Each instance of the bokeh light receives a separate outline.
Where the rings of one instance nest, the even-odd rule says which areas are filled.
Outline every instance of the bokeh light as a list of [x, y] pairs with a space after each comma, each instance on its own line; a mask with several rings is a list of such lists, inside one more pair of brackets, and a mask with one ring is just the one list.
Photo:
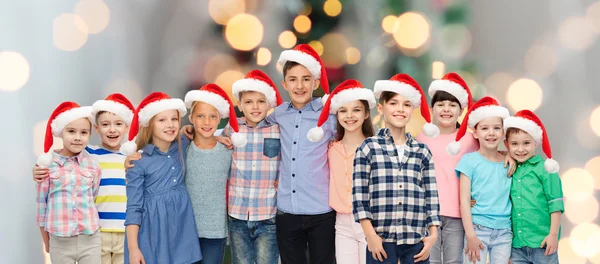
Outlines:
[[264, 66], [268, 64], [271, 61], [272, 55], [269, 49], [262, 47], [260, 48], [259, 48], [256, 54], [256, 61], [257, 65]]
[[564, 197], [573, 201], [579, 201], [581, 202], [586, 200], [593, 195], [594, 187], [594, 180], [591, 174], [587, 171], [583, 169], [579, 168], [571, 168], [565, 172], [562, 176], [563, 193]]
[[360, 50], [354, 47], [350, 47], [346, 49], [346, 55], [347, 63], [350, 64], [357, 64], [360, 60], [361, 59], [361, 55]]
[[504, 98], [505, 95], [508, 88], [515, 80], [510, 74], [502, 72], [495, 72], [487, 77], [484, 82], [487, 91], [487, 95], [497, 98]]
[[303, 7], [300, 9], [299, 14], [299, 15], [303, 15], [308, 16], [312, 13], [312, 5], [309, 3], [305, 3]]
[[593, 131], [596, 135], [600, 137], [600, 106], [597, 106], [592, 112], [590, 116], [590, 125]]
[[352, 46], [349, 41], [343, 34], [337, 33], [329, 33], [324, 36], [320, 40], [324, 47], [323, 55], [322, 53], [321, 57], [323, 62], [326, 67], [331, 68], [339, 68], [343, 66], [347, 62], [346, 55], [346, 49]]
[[514, 111], [518, 111], [524, 109], [528, 109], [534, 111], [540, 106], [542, 102], [543, 96], [542, 90], [538, 83], [530, 79], [522, 78], [515, 81], [509, 86], [507, 94], [507, 99], [509, 104]]
[[445, 70], [445, 65], [443, 62], [439, 61], [434, 61], [432, 64], [432, 78], [435, 79], [440, 79], [444, 76]]
[[600, 140], [598, 140], [598, 136], [595, 134], [590, 126], [589, 119], [586, 117], [581, 117], [577, 116], [577, 118], [573, 118], [572, 122], [575, 124], [571, 131], [575, 132], [575, 137], [578, 143], [579, 143], [578, 147], [584, 148], [590, 150], [596, 150], [600, 148]]
[[236, 59], [230, 55], [226, 54], [216, 54], [207, 60], [204, 69], [204, 76], [205, 80], [209, 83], [214, 82], [220, 74], [228, 70], [240, 70], [240, 66], [238, 64]]
[[599, 253], [600, 253], [600, 228], [598, 225], [590, 223], [584, 223], [580, 224], [573, 228], [570, 234], [570, 242], [574, 252], [578, 255], [585, 257], [591, 257]]
[[134, 106], [137, 106], [145, 96], [144, 92], [138, 83], [130, 79], [124, 78], [115, 78], [106, 86], [104, 94], [107, 95], [114, 93], [120, 93], [127, 97], [131, 101]]
[[215, 22], [222, 25], [227, 25], [230, 19], [235, 16], [244, 13], [245, 9], [245, 0], [209, 0], [208, 5], [208, 10], [210, 15]]
[[[44, 154], [44, 142], [47, 124], [47, 120], [43, 120], [38, 122], [34, 124], [33, 131], [33, 152], [36, 157], [40, 156], [40, 155]], [[56, 149], [63, 149], [63, 142], [61, 138], [55, 137], [53, 139], [53, 144], [49, 151]]]
[[229, 70], [220, 74], [216, 79], [214, 83], [221, 87], [222, 89], [226, 91], [229, 97], [230, 97], [234, 104], [237, 104], [237, 100], [232, 96], [232, 86], [234, 82], [244, 78], [245, 76], [242, 72], [235, 70]]
[[589, 172], [592, 176], [594, 180], [596, 190], [600, 190], [600, 156], [596, 156], [588, 161], [585, 165], [584, 169]]
[[575, 50], [582, 50], [586, 49], [592, 45], [595, 41], [596, 35], [591, 24], [589, 20], [584, 17], [569, 17], [563, 21], [560, 25], [558, 29], [558, 35], [559, 41], [564, 47]]
[[376, 46], [371, 50], [369, 52], [366, 59], [367, 63], [368, 66], [372, 68], [377, 68], [381, 67], [386, 60], [389, 54], [387, 50], [387, 49], [384, 48], [380, 46]]
[[397, 23], [398, 17], [393, 15], [389, 15], [385, 17], [384, 17], [381, 25], [384, 32], [389, 33], [393, 33], [398, 28], [398, 24]]
[[305, 33], [311, 30], [311, 21], [309, 17], [305, 15], [299, 15], [294, 19], [293, 24], [295, 30], [300, 33]]
[[600, 253], [598, 254], [597, 254], [594, 256], [589, 258], [589, 261], [593, 264], [600, 264]]
[[326, 1], [323, 6], [323, 9], [326, 14], [331, 17], [334, 17], [340, 14], [342, 10], [342, 3], [338, 0], [326, 0]]
[[319, 41], [312, 40], [307, 44], [312, 47], [319, 55], [320, 57], [323, 54], [324, 48], [323, 44]]
[[472, 44], [472, 35], [469, 29], [465, 25], [461, 24], [450, 24], [444, 26], [441, 30], [439, 41], [439, 46], [442, 53], [446, 56], [450, 58], [458, 59], [464, 57], [470, 49]]
[[565, 199], [565, 214], [567, 218], [570, 222], [574, 224], [589, 223], [594, 221], [598, 217], [599, 207], [598, 201], [593, 196], [589, 196], [586, 200], [582, 201], [573, 200], [569, 199]]
[[252, 50], [262, 42], [264, 30], [263, 25], [257, 17], [249, 14], [239, 14], [229, 20], [225, 28], [225, 36], [227, 41], [231, 46], [233, 48], [238, 50], [247, 51]]
[[284, 31], [281, 33], [280, 34], [278, 38], [278, 42], [282, 48], [289, 49], [295, 46], [297, 41], [297, 37], [295, 35], [292, 31], [286, 30], [288, 31]]
[[66, 51], [76, 51], [86, 44], [88, 37], [89, 29], [84, 19], [78, 15], [65, 13], [60, 15], [53, 20], [53, 42], [56, 48]]
[[575, 253], [572, 246], [571, 239], [567, 237], [564, 237], [559, 241], [558, 246], [558, 253], [559, 263], [578, 264], [585, 264], [586, 262], [586, 258], [579, 255]]
[[426, 18], [422, 14], [414, 12], [406, 12], [399, 16], [397, 20], [398, 26], [397, 30], [393, 31], [393, 37], [400, 47], [408, 49], [417, 49], [423, 46], [429, 40], [431, 28], [430, 24]]
[[12, 92], [18, 90], [24, 86], [28, 82], [30, 75], [30, 67], [28, 61], [20, 53], [12, 51], [0, 51], [0, 91]]
[[524, 59], [524, 66], [527, 71], [532, 74], [536, 75], [540, 77], [547, 77], [551, 75], [556, 69], [558, 60], [555, 50], [549, 47], [545, 46], [538, 45], [530, 48], [527, 52]]
[[596, 33], [600, 33], [600, 1], [598, 1], [593, 3], [587, 8], [586, 13], [586, 18]]
[[96, 34], [101, 32], [109, 25], [110, 17], [110, 11], [108, 6], [101, 0], [80, 0], [75, 6], [74, 10], [75, 14], [79, 15], [85, 21], [88, 26], [88, 32], [91, 34]]

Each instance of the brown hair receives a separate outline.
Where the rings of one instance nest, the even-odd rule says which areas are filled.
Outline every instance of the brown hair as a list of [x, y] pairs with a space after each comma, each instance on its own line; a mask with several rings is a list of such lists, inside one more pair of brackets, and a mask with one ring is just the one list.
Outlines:
[[294, 61], [286, 61], [282, 69], [284, 79], [286, 76], [288, 71], [292, 68], [298, 65], [302, 65], [301, 64]]
[[[462, 105], [461, 104], [456, 97], [449, 93], [444, 91], [436, 91], [433, 96], [430, 103], [432, 109], [434, 105], [434, 104], [438, 102], [445, 101], [450, 101], [458, 104], [461, 110], [463, 109]], [[456, 128], [460, 128], [460, 124], [457, 120], [456, 124]], [[460, 113], [459, 111], [459, 117], [460, 115], [461, 111]]]
[[[372, 137], [374, 134], [374, 130], [372, 122], [370, 116], [370, 109], [367, 101], [365, 100], [361, 100], [359, 101], [363, 104], [364, 110], [368, 116], [367, 117], [364, 121], [361, 127], [362, 132], [365, 137]], [[343, 126], [341, 125], [337, 119], [337, 113], [336, 116], [336, 131], [335, 140], [337, 141], [342, 140], [345, 134], [345, 130]]]
[[510, 127], [506, 130], [505, 137], [507, 141], [509, 137], [509, 136], [513, 134], [526, 133], [528, 133], [527, 132], [521, 129], [514, 127]]
[[96, 113], [95, 118], [95, 122], [97, 126], [98, 124], [98, 119], [102, 114], [109, 113], [106, 111], [100, 111]]
[[397, 93], [389, 91], [383, 91], [380, 96], [379, 101], [380, 104], [386, 103], [394, 97]]

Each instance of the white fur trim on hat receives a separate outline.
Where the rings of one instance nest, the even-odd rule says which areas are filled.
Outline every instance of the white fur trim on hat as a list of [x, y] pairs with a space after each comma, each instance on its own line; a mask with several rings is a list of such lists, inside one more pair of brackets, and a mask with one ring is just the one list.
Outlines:
[[185, 97], [185, 103], [186, 107], [190, 108], [196, 100], [197, 101], [203, 102], [211, 105], [216, 108], [222, 118], [229, 118], [229, 111], [230, 107], [228, 101], [220, 95], [215, 93], [203, 90], [192, 90], [187, 93]]
[[542, 142], [543, 132], [542, 128], [533, 121], [528, 119], [516, 116], [512, 116], [504, 119], [504, 128], [505, 132], [508, 128], [517, 128], [522, 130], [526, 132], [533, 137], [535, 141], [539, 144]]
[[396, 81], [386, 80], [377, 80], [374, 85], [374, 94], [378, 99], [384, 91], [394, 92], [401, 95], [405, 97], [413, 104], [414, 108], [419, 108], [421, 104], [421, 95], [417, 88], [405, 83]]
[[294, 50], [286, 50], [281, 53], [278, 62], [282, 67], [288, 61], [293, 61], [298, 63], [302, 65], [307, 68], [316, 79], [320, 79], [321, 75], [321, 66], [318, 60], [312, 56], [306, 53], [300, 51]]
[[474, 128], [474, 126], [482, 120], [489, 117], [500, 117], [504, 120], [510, 116], [507, 108], [499, 106], [493, 105], [488, 105], [486, 106], [482, 106], [475, 109], [469, 114], [468, 123], [468, 127], [472, 129]]
[[95, 120], [97, 112], [105, 111], [110, 112], [120, 117], [127, 125], [131, 124], [134, 114], [132, 110], [131, 110], [126, 106], [120, 103], [114, 101], [108, 100], [97, 100], [92, 106], [92, 116]]
[[70, 123], [77, 119], [82, 118], [87, 118], [93, 123], [92, 111], [92, 107], [88, 106], [82, 106], [84, 107], [79, 107], [71, 109], [61, 113], [54, 118], [51, 122], [52, 134], [57, 137], [60, 137], [64, 128]]
[[357, 100], [364, 100], [368, 102], [369, 108], [373, 108], [376, 104], [375, 98], [373, 92], [366, 88], [356, 87], [358, 88], [349, 88], [344, 90], [337, 93], [331, 98], [330, 105], [330, 114], [336, 114], [340, 107], [349, 102]]
[[252, 91], [258, 92], [264, 94], [270, 106], [275, 107], [276, 105], [276, 98], [275, 87], [271, 87], [270, 85], [263, 81], [250, 78], [242, 79], [237, 81], [233, 83], [232, 88], [232, 93], [234, 98], [238, 101], [240, 101], [239, 95], [241, 93], [239, 92]]
[[184, 116], [187, 112], [185, 105], [182, 100], [175, 98], [171, 98], [169, 99], [164, 99], [152, 102], [147, 104], [146, 106], [139, 110], [138, 115], [138, 121], [139, 125], [144, 127], [148, 125], [148, 123], [153, 116], [159, 113], [164, 111], [173, 109], [179, 111], [180, 117]]
[[468, 107], [468, 94], [464, 87], [454, 82], [447, 80], [434, 80], [430, 85], [428, 93], [431, 98], [437, 91], [444, 91], [452, 95], [457, 98], [460, 103], [462, 108]]

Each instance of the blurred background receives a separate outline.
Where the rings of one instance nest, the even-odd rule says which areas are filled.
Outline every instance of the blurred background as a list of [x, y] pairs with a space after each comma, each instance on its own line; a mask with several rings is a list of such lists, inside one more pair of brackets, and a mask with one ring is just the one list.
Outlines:
[[[566, 211], [563, 217], [559, 254], [561, 263], [600, 263], [599, 189], [600, 183], [600, 1], [584, 0], [477, 1], [453, 0], [411, 1], [389, 0], [169, 0], [100, 0], [20, 1], [0, 0], [0, 101], [2, 125], [0, 131], [0, 263], [47, 263], [35, 219], [35, 186], [31, 178], [31, 168], [43, 147], [43, 135], [48, 116], [61, 101], [70, 100], [89, 105], [111, 93], [122, 92], [136, 104], [151, 91], [161, 91], [182, 99], [188, 90], [213, 82], [230, 92], [232, 83], [252, 69], [260, 69], [268, 73], [277, 85], [282, 81], [281, 69], [276, 62], [281, 51], [302, 43], [308, 43], [320, 53], [327, 69], [332, 88], [346, 78], [358, 79], [367, 87], [372, 87], [375, 80], [386, 79], [399, 72], [411, 74], [426, 90], [432, 80], [454, 70], [465, 78], [476, 99], [488, 94], [498, 99], [513, 112], [523, 109], [534, 110], [544, 122], [549, 134], [555, 159], [560, 162]], [[417, 134], [424, 121], [416, 111], [409, 130]], [[374, 112], [374, 122], [380, 127], [382, 119]], [[319, 88], [314, 96], [323, 95]]]

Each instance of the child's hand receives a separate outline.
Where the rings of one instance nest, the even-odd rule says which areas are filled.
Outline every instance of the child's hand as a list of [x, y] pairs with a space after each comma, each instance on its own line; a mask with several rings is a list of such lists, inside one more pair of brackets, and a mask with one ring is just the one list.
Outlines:
[[373, 259], [378, 260], [382, 263], [384, 259], [387, 259], [387, 255], [383, 247], [383, 245], [382, 238], [380, 237], [375, 233], [366, 238], [367, 240], [368, 245], [368, 249], [372, 254]]
[[184, 125], [186, 126], [182, 127], [181, 132], [183, 134], [190, 140], [193, 140], [194, 132], [195, 134], [194, 129], [192, 125]]
[[277, 188], [278, 188], [278, 180], [275, 180], [274, 183], [274, 187]]
[[476, 203], [476, 200], [472, 199], [471, 200], [470, 204], [471, 206], [472, 209], [475, 205]]
[[415, 263], [427, 260], [429, 258], [431, 249], [435, 243], [437, 239], [437, 236], [429, 236], [424, 238], [423, 237], [422, 241], [424, 245], [423, 249], [416, 255], [414, 257], [414, 261]]
[[469, 261], [473, 262], [471, 263], [476, 263], [477, 261], [481, 261], [480, 252], [480, 250], [486, 249], [482, 243], [477, 237], [473, 235], [474, 236], [467, 236], [467, 246], [465, 250], [465, 252], [468, 257]]
[[215, 136], [215, 137], [217, 141], [218, 142], [222, 144], [228, 149], [230, 150], [233, 149], [233, 145], [231, 139], [229, 137], [221, 136]]
[[46, 253], [50, 253], [49, 250], [49, 236], [47, 232], [46, 231], [46, 235], [42, 235], [42, 239], [44, 244], [44, 248]]
[[146, 263], [142, 253], [139, 249], [131, 250], [130, 249], [129, 257], [130, 263], [133, 264], [144, 264]]
[[546, 247], [545, 255], [547, 256], [555, 253], [556, 251], [557, 253], [558, 245], [558, 236], [556, 235], [549, 234], [549, 235], [545, 237], [541, 244], [540, 248], [542, 248]]
[[135, 166], [130, 162], [132, 161], [141, 159], [141, 154], [137, 152], [127, 156], [124, 165], [126, 170]]
[[46, 177], [50, 176], [49, 175], [49, 169], [47, 168], [41, 168], [36, 164], [33, 168], [32, 172], [34, 181], [40, 183], [44, 181]]
[[506, 154], [505, 156], [504, 167], [507, 167], [508, 164], [508, 172], [507, 176], [510, 177], [511, 177], [516, 170], [517, 165], [516, 162], [510, 155]]

